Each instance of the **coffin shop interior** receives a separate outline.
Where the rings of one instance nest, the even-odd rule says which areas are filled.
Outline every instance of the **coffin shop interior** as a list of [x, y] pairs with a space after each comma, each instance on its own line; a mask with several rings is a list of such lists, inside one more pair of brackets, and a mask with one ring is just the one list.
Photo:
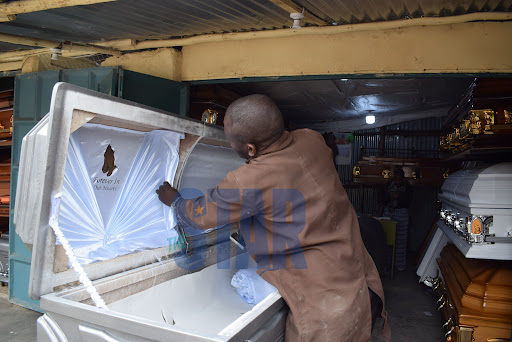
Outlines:
[[[140, 161], [141, 178], [150, 183], [151, 175], [142, 173], [152, 159], [140, 146], [174, 145], [174, 167], [161, 171], [183, 187], [200, 184], [202, 191], [217, 184], [229, 172], [243, 163], [230, 148], [222, 128], [226, 109], [234, 100], [253, 93], [271, 96], [281, 110], [287, 131], [309, 128], [322, 134], [333, 151], [333, 166], [358, 215], [361, 236], [378, 269], [383, 285], [393, 341], [510, 341], [512, 324], [512, 92], [512, 47], [507, 42], [512, 31], [511, 1], [388, 1], [380, 2], [300, 0], [136, 1], [89, 0], [59, 1], [14, 0], [0, 3], [0, 311], [0, 339], [10, 341], [152, 341], [156, 340], [197, 341], [283, 341], [287, 308], [279, 294], [273, 292], [256, 305], [243, 303], [230, 283], [235, 271], [212, 272], [218, 261], [230, 264], [239, 249], [236, 224], [207, 233], [192, 247], [194, 237], [178, 230], [164, 237], [174, 246], [152, 245], [148, 225], [141, 235], [128, 234], [113, 255], [92, 247], [99, 235], [88, 222], [69, 219], [84, 214], [65, 194], [62, 200], [53, 192], [78, 190], [81, 175], [66, 170], [95, 152], [82, 147], [96, 135], [134, 136], [137, 146], [125, 144], [126, 160], [116, 151], [116, 163]], [[58, 221], [78, 256], [77, 263], [110, 310], [107, 315], [95, 307], [95, 296], [88, 292], [63, 245], [41, 217], [49, 218], [57, 201], [62, 207]], [[113, 198], [102, 197], [107, 189], [117, 191], [115, 181], [104, 185], [98, 176], [78, 198], [87, 200], [88, 218], [108, 210]], [[388, 191], [396, 175], [402, 173], [408, 196], [400, 216], [390, 211]], [[189, 247], [205, 252], [202, 265], [182, 269], [172, 259]], [[146, 194], [132, 190], [138, 196], [124, 197], [127, 207], [140, 209], [129, 221], [140, 229]], [[108, 143], [101, 146], [105, 170], [115, 171], [112, 157], [107, 161]], [[128, 173], [122, 181], [136, 189], [138, 184]], [[177, 136], [153, 137], [155, 131], [171, 132]], [[217, 297], [213, 295], [217, 283], [226, 285]], [[199, 312], [208, 324], [193, 324]], [[159, 301], [168, 292], [174, 292], [166, 301]], [[166, 231], [150, 230], [162, 238]], [[127, 231], [112, 228], [119, 237]], [[216, 233], [226, 237], [222, 242], [214, 238]]]

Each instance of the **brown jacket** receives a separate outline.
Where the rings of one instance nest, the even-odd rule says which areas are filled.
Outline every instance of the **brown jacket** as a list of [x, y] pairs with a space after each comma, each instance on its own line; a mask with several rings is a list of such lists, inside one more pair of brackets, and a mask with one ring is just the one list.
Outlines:
[[[349, 200], [332, 163], [332, 153], [319, 133], [306, 129], [283, 133], [281, 138], [245, 164], [232, 172], [203, 198], [178, 202], [176, 211], [179, 220], [195, 224], [204, 229], [241, 220], [241, 231], [249, 252], [258, 263], [259, 272], [265, 280], [276, 287], [290, 308], [286, 331], [286, 341], [369, 341], [371, 333], [371, 314], [368, 288], [372, 289], [384, 302], [384, 295], [378, 271], [363, 244], [355, 211]], [[388, 341], [391, 335], [386, 321], [382, 334]], [[382, 316], [386, 319], [386, 313], [383, 309]]]

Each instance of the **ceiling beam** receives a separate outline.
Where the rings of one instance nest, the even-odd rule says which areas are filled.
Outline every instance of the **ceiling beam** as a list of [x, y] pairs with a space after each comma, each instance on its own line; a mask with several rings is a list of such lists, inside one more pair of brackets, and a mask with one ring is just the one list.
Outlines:
[[[26, 37], [3, 33], [0, 33], [0, 41], [15, 44], [27, 46], [49, 48], [61, 48], [62, 53], [95, 54], [105, 54], [119, 56], [123, 54], [120, 51], [110, 48], [101, 47], [89, 45], [82, 45], [70, 43], [64, 43], [52, 41], [36, 38]], [[19, 53], [23, 53], [22, 49]]]
[[347, 25], [316, 27], [306, 27], [299, 29], [282, 29], [258, 31], [214, 34], [209, 34], [183, 38], [160, 40], [151, 40], [137, 41], [130, 39], [115, 40], [104, 42], [99, 42], [93, 43], [98, 46], [110, 47], [122, 51], [129, 51], [170, 47], [176, 47], [187, 46], [205, 43], [210, 43], [228, 41], [234, 41], [288, 37], [293, 37], [301, 35], [335, 35], [345, 33], [368, 31], [378, 31], [394, 29], [399, 29], [417, 26], [426, 26], [449, 25], [477, 21], [507, 21], [512, 20], [512, 13], [498, 12], [484, 12], [461, 15], [448, 17], [428, 17], [409, 19]]
[[[407, 74], [441, 74], [512, 73], [512, 46], [504, 43], [512, 30], [512, 20], [502, 22], [475, 22], [447, 25], [417, 26], [374, 31], [358, 31], [333, 34], [302, 35], [262, 39], [240, 40], [230, 40], [184, 46], [182, 51], [182, 81], [236, 79], [251, 77], [308, 76], [314, 77], [323, 76], [342, 77], [339, 75], [370, 75], [367, 77], [385, 77]], [[308, 47], [297, 52], [297, 46]], [[324, 28], [318, 27], [318, 32], [324, 32]]]
[[290, 0], [270, 0], [270, 1], [284, 10], [289, 13], [302, 13], [304, 9], [304, 16], [303, 21], [312, 23], [321, 26], [329, 25], [331, 24], [319, 18], [309, 11], [299, 6]]
[[43, 49], [34, 49], [20, 50], [5, 52], [0, 53], [0, 61], [5, 61], [9, 59], [15, 59], [13, 58], [23, 59], [24, 57], [50, 53], [49, 49], [41, 48]]
[[16, 18], [10, 17], [9, 16], [26, 13], [37, 12], [52, 9], [67, 7], [86, 5], [116, 1], [117, 0], [47, 0], [43, 1], [39, 0], [24, 0], [22, 1], [18, 0], [0, 4], [0, 21], [10, 21]]
[[58, 47], [61, 43], [37, 38], [33, 38], [20, 36], [9, 34], [4, 33], [0, 33], [0, 41], [9, 43], [13, 44], [29, 46], [36, 47], [49, 47], [54, 48]]
[[96, 46], [88, 45], [66, 44], [68, 43], [62, 45], [62, 54], [65, 55], [67, 54], [72, 55], [98, 54], [104, 54], [116, 56], [121, 56], [122, 54], [120, 51], [109, 48], [98, 47]]
[[17, 18], [16, 14], [0, 14], [0, 22], [9, 22], [13, 21]]
[[[48, 54], [52, 54], [52, 51], [48, 48], [42, 48], [38, 49], [34, 49], [20, 50], [5, 52], [0, 53], [0, 63], [19, 61], [25, 60], [27, 57], [38, 56]], [[89, 52], [81, 51], [65, 50], [62, 54], [63, 57], [77, 57], [95, 54]]]
[[0, 72], [16, 70], [18, 70], [22, 69], [23, 63], [23, 61], [15, 61], [17, 62], [0, 63]]

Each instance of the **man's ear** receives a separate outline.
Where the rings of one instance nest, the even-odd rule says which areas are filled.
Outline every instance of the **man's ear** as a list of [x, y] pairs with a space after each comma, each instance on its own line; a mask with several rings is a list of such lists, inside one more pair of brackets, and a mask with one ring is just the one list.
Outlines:
[[257, 149], [255, 145], [253, 144], [248, 144], [246, 145], [247, 149], [247, 152], [248, 156], [252, 158], [256, 156], [257, 153]]

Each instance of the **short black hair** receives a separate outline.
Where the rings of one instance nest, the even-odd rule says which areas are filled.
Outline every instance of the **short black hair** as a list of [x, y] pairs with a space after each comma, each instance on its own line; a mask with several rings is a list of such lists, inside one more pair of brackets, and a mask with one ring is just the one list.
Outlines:
[[395, 166], [394, 172], [395, 176], [401, 176], [403, 179], [405, 176], [405, 174], [402, 168], [397, 166], [396, 168]]
[[255, 94], [240, 98], [232, 103], [226, 110], [226, 115], [231, 121], [232, 127], [241, 142], [255, 144], [259, 149], [264, 148], [276, 141], [282, 136], [284, 129], [284, 121], [281, 112], [275, 102], [268, 96], [259, 94]]

